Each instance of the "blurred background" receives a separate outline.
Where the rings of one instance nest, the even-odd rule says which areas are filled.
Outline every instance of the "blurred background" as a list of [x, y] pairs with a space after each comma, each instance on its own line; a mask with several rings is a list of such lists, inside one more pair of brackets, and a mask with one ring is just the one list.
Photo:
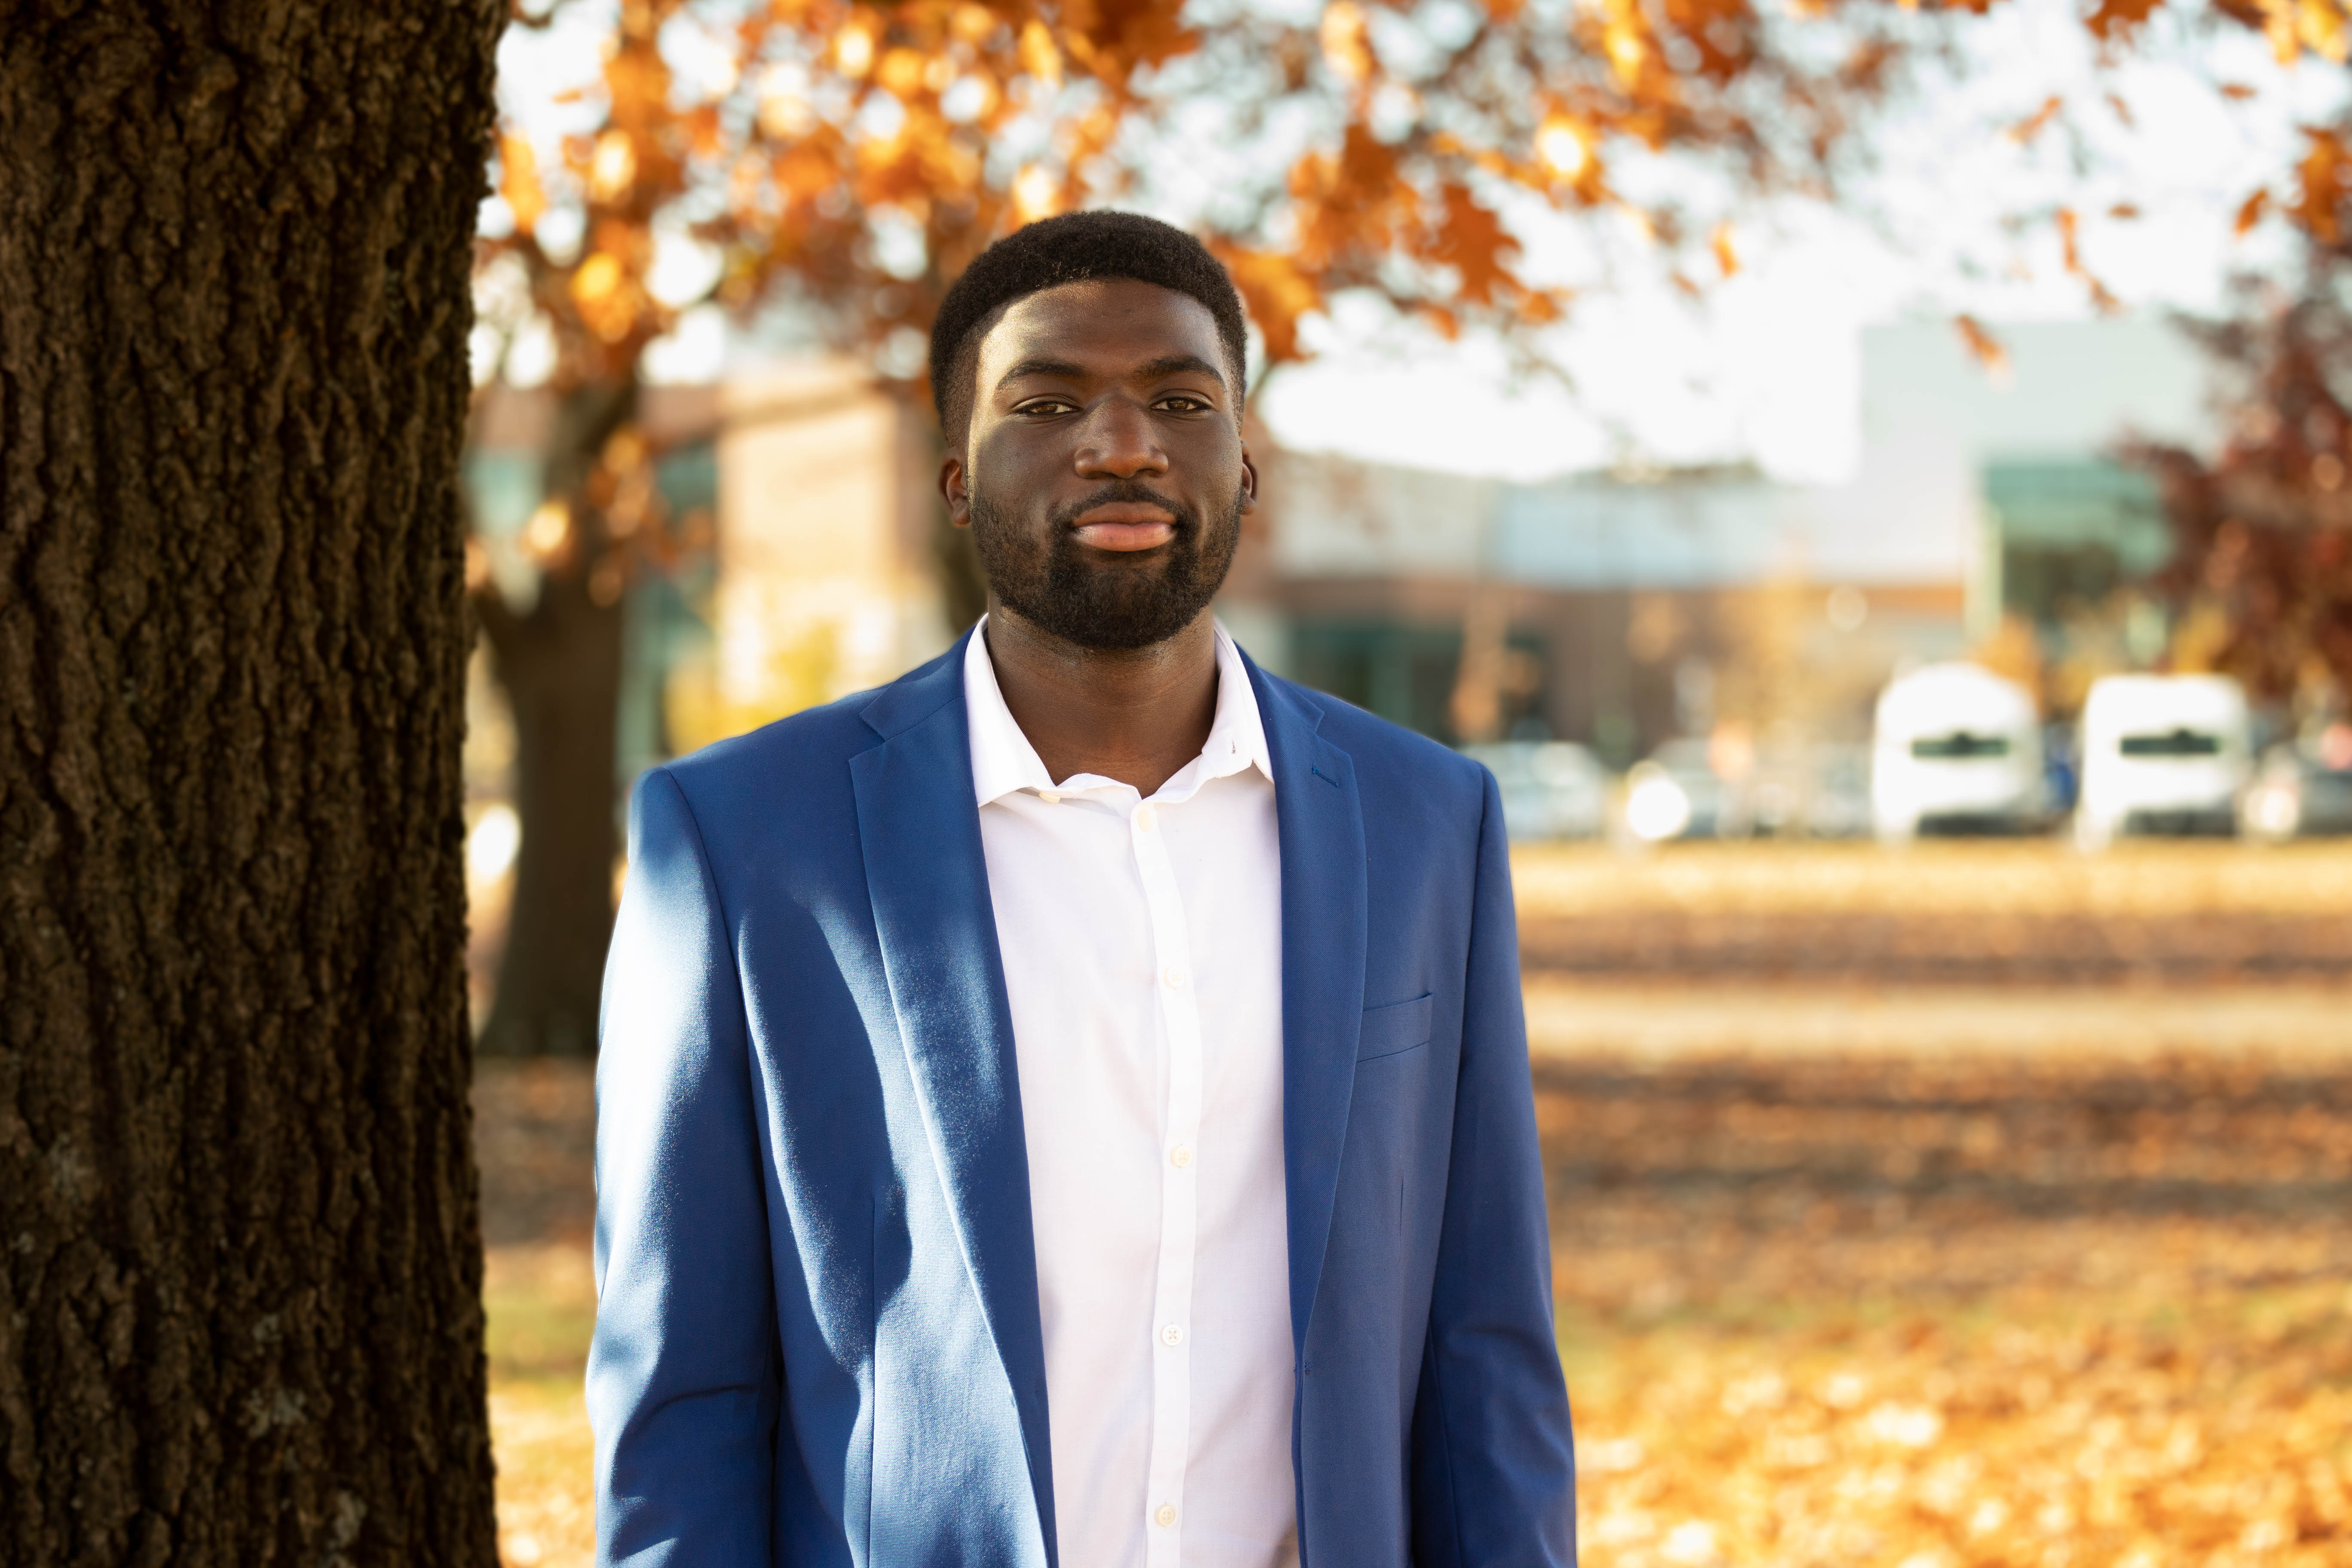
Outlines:
[[502, 1551], [513, 1564], [589, 1561], [588, 1436], [577, 1387], [590, 1324], [593, 1022], [629, 784], [648, 764], [895, 676], [949, 646], [982, 607], [974, 561], [942, 518], [922, 347], [939, 292], [996, 233], [1074, 205], [1146, 209], [1209, 237], [1249, 300], [1261, 507], [1217, 612], [1261, 664], [1480, 757], [1501, 780], [1514, 847], [1535, 1080], [1551, 1186], [1561, 1342], [1578, 1412], [1585, 1559], [1595, 1565], [2352, 1563], [2352, 515], [2344, 11], [2329, 0], [2275, 5], [1567, 4], [614, 5], [520, 9], [501, 51], [503, 125], [477, 270], [477, 397], [465, 468], [479, 640], [469, 687], [467, 853]]

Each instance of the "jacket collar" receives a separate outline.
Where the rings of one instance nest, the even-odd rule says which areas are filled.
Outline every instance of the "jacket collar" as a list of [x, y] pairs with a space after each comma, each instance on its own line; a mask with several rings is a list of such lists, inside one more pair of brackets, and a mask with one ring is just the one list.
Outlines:
[[1319, 734], [1324, 708], [1298, 687], [1269, 678], [1252, 662], [1248, 667], [1265, 723], [1275, 783], [1281, 879], [1284, 1147], [1288, 1228], [1288, 1278], [1295, 1353], [1302, 1360], [1327, 1248], [1352, 1092], [1363, 1003], [1368, 930], [1367, 857], [1362, 815], [1351, 756]]
[[[964, 641], [959, 661], [970, 734], [976, 800], [982, 805], [1023, 790], [1050, 791], [1071, 782], [1055, 780], [1006, 705], [986, 646], [986, 617]], [[1245, 657], [1222, 626], [1213, 626], [1219, 679], [1212, 725], [1200, 753], [1161, 785], [1154, 798], [1182, 799], [1212, 779], [1255, 767], [1269, 782], [1274, 778], [1262, 719]], [[1096, 786], [1108, 782], [1080, 774]]]
[[976, 626], [962, 637], [950, 649], [873, 692], [859, 711], [861, 719], [886, 742], [932, 717], [943, 704], [960, 700], [962, 658], [966, 644], [976, 632]]
[[973, 793], [959, 645], [949, 653], [883, 689], [859, 711], [884, 742], [850, 760], [865, 872], [887, 985], [926, 1127], [972, 1283], [1015, 1400], [1049, 1567], [1057, 1565], [1045, 1367], [1025, 1150], [1013, 1033]]
[[[962, 674], [968, 634], [953, 649], [877, 693], [860, 714], [884, 742], [850, 760], [866, 873], [892, 1002], [971, 1277], [1018, 1407], [1049, 1563], [1057, 1564], [1044, 1354], [1017, 1061], [980, 832]], [[1284, 1141], [1293, 1350], [1302, 1358], [1327, 1248], [1352, 1089], [1364, 993], [1368, 922], [1366, 841], [1351, 756], [1318, 733], [1326, 710], [1297, 687], [1273, 679], [1242, 654], [1261, 721], [1276, 797], [1281, 879]]]

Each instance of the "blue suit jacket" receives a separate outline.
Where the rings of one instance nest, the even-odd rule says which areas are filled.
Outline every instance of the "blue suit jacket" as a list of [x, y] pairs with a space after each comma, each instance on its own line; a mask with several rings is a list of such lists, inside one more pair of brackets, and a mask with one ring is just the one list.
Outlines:
[[[793, 717], [648, 773], [634, 795], [630, 871], [608, 965], [598, 1081], [598, 1321], [589, 1370], [602, 1561], [693, 1568], [1057, 1564], [1045, 1384], [1016, 1060], [971, 778], [960, 647], [885, 689]], [[1570, 1422], [1553, 1337], [1548, 1233], [1523, 1026], [1505, 837], [1495, 783], [1476, 763], [1250, 667], [1276, 775], [1283, 936], [1284, 1130], [1295, 1372], [1293, 1450], [1301, 1550], [1307, 1567], [1570, 1565], [1574, 1558]]]

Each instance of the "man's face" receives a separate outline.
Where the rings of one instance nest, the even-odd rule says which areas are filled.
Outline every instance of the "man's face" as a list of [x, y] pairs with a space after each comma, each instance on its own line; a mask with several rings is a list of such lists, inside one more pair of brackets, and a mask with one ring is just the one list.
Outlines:
[[1230, 567], [1244, 513], [1255, 505], [1255, 474], [1240, 435], [1239, 411], [1213, 317], [1191, 296], [1133, 279], [1099, 279], [1057, 287], [1014, 301], [979, 343], [972, 413], [962, 447], [942, 464], [941, 486], [954, 523], [971, 527], [989, 586], [1001, 605], [1068, 643], [1093, 649], [1135, 649], [1168, 639], [1204, 611]]

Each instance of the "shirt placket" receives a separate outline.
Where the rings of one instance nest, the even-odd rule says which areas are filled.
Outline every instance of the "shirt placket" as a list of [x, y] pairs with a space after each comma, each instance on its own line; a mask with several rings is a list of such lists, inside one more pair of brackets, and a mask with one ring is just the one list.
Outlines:
[[1143, 802], [1129, 814], [1130, 837], [1146, 897], [1157, 966], [1155, 984], [1168, 1053], [1168, 1090], [1160, 1148], [1160, 1226], [1153, 1316], [1153, 1409], [1148, 1472], [1147, 1568], [1180, 1568], [1185, 1506], [1184, 1485], [1189, 1447], [1192, 1296], [1197, 1205], [1197, 1143], [1202, 1091], [1202, 1045], [1187, 923], [1159, 818], [1161, 808]]

